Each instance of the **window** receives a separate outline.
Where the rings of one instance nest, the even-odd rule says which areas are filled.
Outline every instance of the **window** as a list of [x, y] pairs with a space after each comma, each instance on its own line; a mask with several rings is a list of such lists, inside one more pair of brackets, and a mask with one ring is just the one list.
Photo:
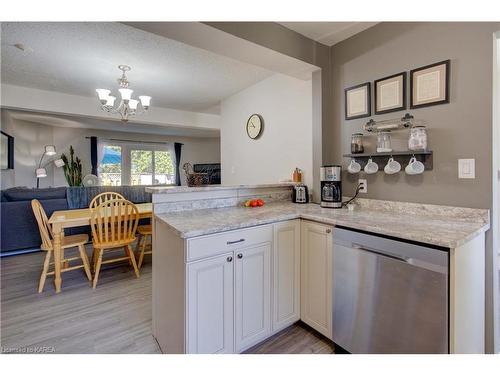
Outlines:
[[110, 186], [118, 186], [122, 184], [122, 180], [121, 153], [121, 146], [106, 145], [104, 146], [103, 157], [100, 161], [99, 170], [99, 174], [101, 185]]
[[103, 141], [99, 140], [98, 153], [99, 164], [98, 168], [101, 185], [109, 186], [128, 185], [172, 185], [176, 183], [175, 166], [173, 144], [159, 143], [144, 143]]

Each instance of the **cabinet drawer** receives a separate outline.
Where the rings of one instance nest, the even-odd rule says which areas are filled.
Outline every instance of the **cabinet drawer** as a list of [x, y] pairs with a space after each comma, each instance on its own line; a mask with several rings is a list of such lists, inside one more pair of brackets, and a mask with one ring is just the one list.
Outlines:
[[213, 256], [244, 247], [264, 242], [269, 242], [273, 240], [272, 225], [265, 225], [251, 228], [237, 230], [196, 238], [188, 239], [187, 244], [187, 250], [186, 261], [189, 262], [195, 260]]

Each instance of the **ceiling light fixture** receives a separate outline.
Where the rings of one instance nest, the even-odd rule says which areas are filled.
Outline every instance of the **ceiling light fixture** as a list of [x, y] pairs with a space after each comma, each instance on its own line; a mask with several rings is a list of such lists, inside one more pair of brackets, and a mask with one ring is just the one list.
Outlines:
[[[129, 82], [126, 76], [126, 72], [132, 69], [126, 65], [119, 65], [118, 67], [122, 72], [122, 76], [117, 80], [120, 87], [118, 90], [122, 98], [116, 107], [115, 104], [116, 96], [110, 95], [111, 91], [107, 89], [96, 89], [96, 92], [101, 105], [101, 109], [108, 113], [119, 114], [123, 122], [127, 122], [131, 116], [140, 115], [144, 113], [149, 109], [151, 98], [150, 96], [138, 96], [139, 100], [132, 99], [133, 90], [129, 88]], [[139, 102], [142, 108], [139, 108]]]

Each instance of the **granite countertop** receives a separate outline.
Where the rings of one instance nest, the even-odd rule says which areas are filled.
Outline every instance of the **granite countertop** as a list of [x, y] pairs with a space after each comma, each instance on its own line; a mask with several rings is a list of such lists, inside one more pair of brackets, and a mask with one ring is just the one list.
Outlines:
[[158, 194], [178, 193], [201, 192], [205, 191], [228, 190], [250, 189], [271, 188], [290, 187], [295, 185], [298, 183], [290, 182], [284, 182], [282, 183], [256, 184], [228, 185], [209, 185], [193, 187], [183, 186], [168, 186], [146, 187], [146, 191], [151, 193]]
[[[287, 220], [300, 218], [326, 224], [342, 226], [413, 241], [449, 248], [456, 248], [489, 229], [489, 221], [485, 216], [467, 217], [466, 215], [449, 217], [443, 215], [427, 214], [418, 214], [393, 210], [379, 210], [367, 207], [357, 207], [352, 211], [345, 209], [330, 209], [322, 208], [316, 204], [308, 204], [302, 205], [289, 202], [276, 202], [257, 208], [235, 207], [195, 210], [156, 215], [174, 230], [182, 238], [188, 238]], [[487, 214], [488, 210], [480, 210]]]

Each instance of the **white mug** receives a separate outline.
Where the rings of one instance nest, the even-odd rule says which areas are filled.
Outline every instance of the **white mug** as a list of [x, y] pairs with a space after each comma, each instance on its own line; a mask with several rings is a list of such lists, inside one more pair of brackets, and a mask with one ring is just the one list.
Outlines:
[[395, 161], [393, 157], [390, 157], [385, 167], [384, 168], [385, 173], [390, 175], [398, 173], [401, 169], [401, 165], [399, 162]]
[[354, 174], [359, 173], [361, 169], [361, 165], [354, 160], [356, 159], [352, 159], [351, 162], [347, 168], [348, 172], [352, 174]]
[[373, 174], [377, 172], [378, 170], [378, 165], [374, 162], [373, 161], [370, 157], [367, 163], [364, 168], [365, 173], [369, 174]]
[[425, 169], [425, 167], [423, 163], [417, 160], [415, 156], [413, 156], [410, 160], [408, 165], [406, 166], [405, 170], [406, 174], [410, 175], [414, 175], [423, 173]]

